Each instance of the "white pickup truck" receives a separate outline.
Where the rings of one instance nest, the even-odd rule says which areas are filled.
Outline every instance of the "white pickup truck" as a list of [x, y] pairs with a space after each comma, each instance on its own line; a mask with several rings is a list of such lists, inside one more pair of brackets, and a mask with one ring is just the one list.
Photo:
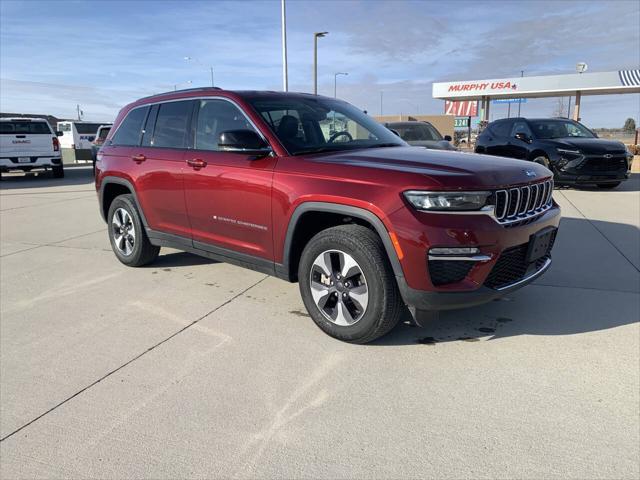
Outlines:
[[0, 118], [0, 172], [2, 173], [14, 170], [30, 171], [36, 169], [51, 169], [54, 178], [64, 178], [64, 172], [60, 147], [57, 135], [46, 120], [41, 118]]

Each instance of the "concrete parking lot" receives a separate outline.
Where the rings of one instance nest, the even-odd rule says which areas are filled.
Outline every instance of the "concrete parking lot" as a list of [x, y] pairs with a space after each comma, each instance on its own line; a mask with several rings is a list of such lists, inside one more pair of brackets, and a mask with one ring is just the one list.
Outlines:
[[120, 264], [111, 252], [88, 168], [74, 168], [63, 181], [17, 174], [5, 177], [0, 185], [1, 354], [0, 363], [0, 478], [269, 478], [639, 478], [640, 386], [640, 173], [614, 191], [562, 189], [553, 194], [564, 210], [552, 270], [534, 284], [501, 301], [476, 308], [446, 313], [423, 329], [403, 324], [382, 340], [364, 347], [341, 343], [321, 333], [306, 314], [295, 285], [251, 271], [166, 249], [150, 268], [131, 269]]

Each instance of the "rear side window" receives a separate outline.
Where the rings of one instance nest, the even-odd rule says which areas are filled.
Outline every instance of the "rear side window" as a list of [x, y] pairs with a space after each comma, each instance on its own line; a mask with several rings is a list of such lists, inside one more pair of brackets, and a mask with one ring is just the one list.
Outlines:
[[117, 130], [112, 139], [112, 145], [129, 146], [139, 146], [142, 129], [142, 126], [147, 114], [149, 107], [141, 107], [130, 111]]
[[193, 105], [193, 101], [179, 101], [160, 104], [155, 125], [151, 146], [169, 148], [182, 148], [186, 147], [187, 133], [188, 124], [192, 113]]
[[52, 132], [47, 122], [38, 122], [18, 121], [12, 122], [8, 121], [6, 122], [0, 122], [0, 134], [47, 134], [51, 136]]
[[495, 122], [488, 127], [496, 136], [503, 137], [508, 137], [510, 133], [511, 126], [511, 122], [507, 121], [498, 121], [500, 122]]

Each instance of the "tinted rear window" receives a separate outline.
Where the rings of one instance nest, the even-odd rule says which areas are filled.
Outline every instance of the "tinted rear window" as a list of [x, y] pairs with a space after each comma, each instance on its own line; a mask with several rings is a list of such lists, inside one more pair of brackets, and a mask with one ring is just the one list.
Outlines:
[[510, 133], [512, 122], [510, 121], [499, 121], [493, 123], [489, 125], [489, 129], [497, 136], [504, 137], [508, 137]]
[[47, 122], [25, 122], [21, 121], [9, 122], [4, 122], [0, 122], [0, 134], [46, 134], [51, 135], [52, 133]]
[[144, 121], [149, 107], [141, 107], [130, 111], [118, 129], [113, 137], [112, 142], [113, 145], [128, 146], [139, 146], [142, 127]]
[[78, 134], [93, 134], [95, 135], [100, 124], [94, 123], [77, 123], [75, 124]]

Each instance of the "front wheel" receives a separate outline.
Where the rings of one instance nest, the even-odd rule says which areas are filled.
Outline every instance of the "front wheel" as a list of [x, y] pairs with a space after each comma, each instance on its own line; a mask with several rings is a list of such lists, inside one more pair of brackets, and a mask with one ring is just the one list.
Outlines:
[[377, 234], [365, 227], [357, 225], [343, 225], [325, 230], [314, 236], [305, 247], [301, 257], [298, 274], [300, 291], [306, 308], [317, 326], [330, 336], [348, 342], [362, 344], [372, 341], [388, 333], [400, 320], [404, 308], [392, 269], [381, 241]]
[[536, 163], [541, 164], [547, 168], [551, 168], [549, 166], [550, 164], [548, 158], [547, 158], [544, 156], [539, 156], [535, 158], [534, 157], [533, 162]]
[[603, 189], [613, 189], [617, 187], [622, 183], [620, 182], [613, 182], [615, 183], [597, 184], [597, 186], [598, 188]]
[[154, 261], [158, 255], [160, 247], [152, 245], [149, 241], [134, 201], [132, 195], [126, 194], [115, 198], [110, 206], [108, 214], [108, 229], [110, 242], [115, 255], [123, 264], [134, 267], [142, 266]]

